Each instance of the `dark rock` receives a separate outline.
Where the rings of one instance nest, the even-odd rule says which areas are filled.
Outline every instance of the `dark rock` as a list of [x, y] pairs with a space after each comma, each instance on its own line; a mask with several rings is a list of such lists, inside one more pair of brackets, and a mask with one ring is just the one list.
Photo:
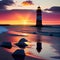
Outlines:
[[20, 49], [22, 50], [16, 50], [12, 55], [14, 59], [15, 60], [24, 60], [25, 58], [25, 54], [24, 50]]
[[17, 46], [21, 48], [26, 48], [24, 47], [29, 46], [24, 42], [26, 42], [28, 41], [24, 38], [22, 38], [19, 42], [15, 44]]
[[28, 45], [22, 42], [20, 43], [14, 44], [20, 48], [25, 48], [27, 45], [28, 47]]
[[28, 41], [24, 38], [23, 38], [17, 43], [23, 42], [23, 43]]
[[0, 47], [2, 47], [10, 49], [12, 48], [12, 46], [11, 42], [2, 42], [2, 45], [1, 43]]

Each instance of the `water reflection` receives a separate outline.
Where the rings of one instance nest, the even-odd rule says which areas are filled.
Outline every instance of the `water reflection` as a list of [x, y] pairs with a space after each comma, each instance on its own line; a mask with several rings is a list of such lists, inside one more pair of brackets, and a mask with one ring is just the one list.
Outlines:
[[37, 41], [37, 45], [36, 49], [38, 53], [41, 52], [42, 47], [42, 43], [38, 42]]
[[[36, 49], [38, 53], [40, 53], [42, 49], [41, 37], [39, 34], [37, 34], [36, 38], [37, 40], [35, 41], [37, 41], [36, 45]], [[41, 32], [41, 28], [37, 28], [37, 32], [39, 33], [40, 30]]]

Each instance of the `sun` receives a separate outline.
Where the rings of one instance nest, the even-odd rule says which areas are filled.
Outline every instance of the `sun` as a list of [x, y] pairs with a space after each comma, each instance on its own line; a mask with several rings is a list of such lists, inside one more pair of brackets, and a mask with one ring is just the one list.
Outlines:
[[24, 20], [22, 21], [23, 25], [27, 25], [28, 24], [28, 20]]

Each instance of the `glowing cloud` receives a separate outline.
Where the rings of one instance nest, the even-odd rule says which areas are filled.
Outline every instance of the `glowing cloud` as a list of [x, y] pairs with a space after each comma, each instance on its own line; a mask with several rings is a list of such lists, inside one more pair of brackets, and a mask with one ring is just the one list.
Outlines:
[[29, 6], [34, 5], [32, 1], [28, 0], [29, 1], [23, 1], [22, 4], [24, 6]]

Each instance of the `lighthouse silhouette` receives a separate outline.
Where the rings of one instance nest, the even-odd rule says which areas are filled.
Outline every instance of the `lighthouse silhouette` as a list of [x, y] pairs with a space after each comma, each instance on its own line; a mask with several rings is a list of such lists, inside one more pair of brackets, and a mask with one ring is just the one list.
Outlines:
[[37, 14], [36, 19], [36, 27], [42, 27], [42, 12], [40, 7], [39, 5], [36, 11], [36, 16]]

